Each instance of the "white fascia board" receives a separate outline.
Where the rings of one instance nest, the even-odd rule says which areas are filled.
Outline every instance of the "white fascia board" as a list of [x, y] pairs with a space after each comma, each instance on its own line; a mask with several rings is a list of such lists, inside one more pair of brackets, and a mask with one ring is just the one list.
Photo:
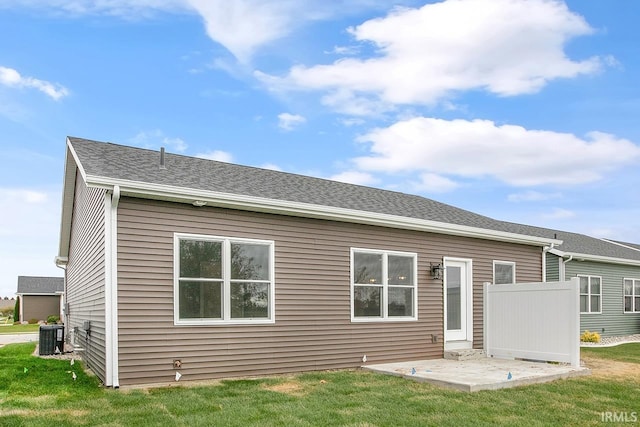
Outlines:
[[75, 193], [76, 177], [76, 172], [79, 171], [86, 182], [86, 175], [72, 146], [67, 137], [67, 149], [65, 155], [65, 167], [63, 181], [62, 203], [61, 212], [60, 234], [58, 254], [57, 258], [64, 258], [68, 257], [71, 229], [71, 225]]
[[480, 228], [371, 212], [327, 206], [233, 194], [140, 182], [86, 175], [87, 186], [110, 189], [118, 185], [123, 196], [171, 201], [191, 204], [196, 200], [207, 202], [207, 206], [212, 206], [250, 211], [338, 221], [381, 226], [476, 238], [537, 246], [560, 245], [562, 240], [544, 238]]
[[618, 242], [602, 238], [600, 240], [604, 241], [608, 243], [617, 245], [625, 248], [628, 249], [640, 252], [640, 248], [628, 245]]
[[640, 260], [634, 260], [619, 258], [603, 256], [593, 255], [589, 254], [573, 253], [567, 252], [564, 256], [573, 256], [573, 261], [589, 261], [616, 264], [634, 266], [640, 266]]

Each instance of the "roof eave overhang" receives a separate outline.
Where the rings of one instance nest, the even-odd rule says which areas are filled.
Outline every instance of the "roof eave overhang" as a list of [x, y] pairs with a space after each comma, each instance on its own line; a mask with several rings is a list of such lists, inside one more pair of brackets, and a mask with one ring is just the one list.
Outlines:
[[69, 254], [69, 247], [71, 235], [71, 227], [75, 194], [76, 178], [78, 170], [86, 181], [86, 176], [82, 168], [77, 155], [69, 139], [67, 137], [67, 147], [65, 155], [65, 165], [63, 181], [63, 188], [59, 245], [58, 254], [55, 259], [67, 259]]
[[467, 226], [379, 213], [281, 200], [171, 186], [87, 175], [83, 175], [88, 186], [111, 190], [116, 185], [120, 187], [121, 195], [126, 196], [191, 204], [195, 201], [206, 202], [207, 206], [211, 206], [250, 211], [364, 224], [395, 228], [430, 232], [537, 246], [560, 245], [562, 240], [544, 238]]
[[634, 266], [640, 266], [640, 260], [635, 260], [622, 258], [602, 256], [582, 253], [561, 251], [553, 249], [549, 252], [560, 257], [565, 258], [572, 257], [571, 260], [581, 262], [587, 261], [607, 263], [614, 264]]

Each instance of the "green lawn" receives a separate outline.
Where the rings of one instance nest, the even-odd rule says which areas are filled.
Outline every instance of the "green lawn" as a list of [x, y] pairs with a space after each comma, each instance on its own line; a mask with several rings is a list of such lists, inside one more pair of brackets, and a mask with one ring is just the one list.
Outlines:
[[28, 324], [24, 325], [20, 324], [16, 324], [14, 325], [0, 326], [0, 334], [11, 334], [22, 333], [39, 332], [39, 324]]
[[[79, 363], [33, 357], [34, 343], [8, 345], [0, 349], [0, 425], [5, 426], [218, 426], [413, 426], [516, 425], [531, 426], [564, 425], [599, 425], [604, 412], [640, 412], [640, 383], [639, 379], [609, 379], [582, 377], [504, 390], [467, 393], [446, 390], [430, 385], [358, 370], [309, 373], [295, 376], [221, 381], [208, 386], [189, 387], [181, 386], [132, 391], [102, 389], [95, 378], [87, 376], [79, 367]], [[596, 357], [606, 358], [621, 352], [637, 351], [638, 347], [602, 349]], [[74, 371], [78, 379], [71, 378]]]
[[618, 345], [618, 346], [603, 348], [605, 347], [595, 348], [589, 347], [581, 349], [582, 354], [597, 357], [606, 357], [606, 358], [620, 361], [640, 364], [640, 343], [630, 343], [632, 344]]

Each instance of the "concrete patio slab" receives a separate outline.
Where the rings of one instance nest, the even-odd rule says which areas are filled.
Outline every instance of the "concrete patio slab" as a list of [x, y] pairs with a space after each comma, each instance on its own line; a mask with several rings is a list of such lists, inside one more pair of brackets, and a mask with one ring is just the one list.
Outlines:
[[569, 365], [517, 360], [511, 360], [492, 358], [459, 361], [443, 359], [424, 360], [362, 366], [363, 369], [385, 374], [398, 376], [422, 382], [427, 382], [440, 386], [468, 392], [473, 392], [481, 390], [494, 390], [550, 381], [577, 376], [590, 375], [590, 369], [583, 367], [573, 367]]

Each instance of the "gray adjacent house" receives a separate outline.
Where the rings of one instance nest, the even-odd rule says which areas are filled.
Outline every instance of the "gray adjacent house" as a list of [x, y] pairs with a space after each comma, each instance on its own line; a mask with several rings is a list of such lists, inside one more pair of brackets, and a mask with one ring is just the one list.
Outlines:
[[20, 310], [19, 315], [20, 320], [25, 321], [35, 320], [36, 321], [46, 321], [50, 315], [59, 316], [62, 320], [62, 313], [64, 293], [64, 278], [56, 277], [18, 276], [18, 279], [16, 295], [20, 298]]
[[562, 280], [579, 276], [580, 286], [581, 331], [587, 330], [599, 333], [604, 336], [630, 335], [640, 333], [640, 250], [636, 249], [633, 244], [627, 244], [594, 238], [574, 233], [558, 232], [557, 237], [563, 240], [562, 244], [548, 251], [546, 255], [546, 276], [549, 281]]
[[60, 244], [56, 264], [65, 267], [67, 339], [81, 351], [85, 360], [107, 386], [158, 383], [173, 381], [177, 370], [188, 380], [359, 367], [365, 354], [370, 363], [441, 358], [446, 348], [483, 348], [483, 283], [542, 282], [546, 248], [562, 243], [559, 239], [511, 230], [509, 224], [421, 197], [316, 178], [70, 137], [67, 142]]
[[511, 231], [562, 240], [562, 244], [553, 244], [545, 249], [545, 280], [550, 282], [578, 277], [580, 282], [580, 330], [597, 332], [604, 336], [622, 336], [640, 333], [640, 245], [591, 237], [582, 234], [517, 224], [505, 225]]

